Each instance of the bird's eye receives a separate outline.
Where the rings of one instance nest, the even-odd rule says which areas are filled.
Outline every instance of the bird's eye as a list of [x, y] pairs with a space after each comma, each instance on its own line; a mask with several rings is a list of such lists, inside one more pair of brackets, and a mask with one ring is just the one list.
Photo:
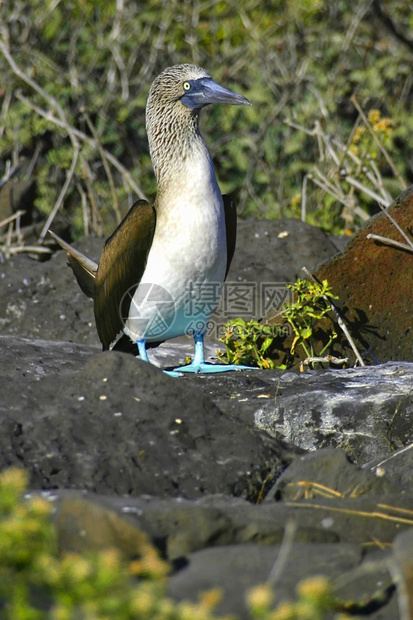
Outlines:
[[183, 88], [185, 91], [189, 91], [191, 87], [191, 86], [190, 82], [187, 81], [183, 83]]

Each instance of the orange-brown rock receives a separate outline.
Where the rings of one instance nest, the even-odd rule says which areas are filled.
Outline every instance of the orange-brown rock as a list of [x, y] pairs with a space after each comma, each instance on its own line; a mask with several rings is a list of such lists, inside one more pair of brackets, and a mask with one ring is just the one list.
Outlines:
[[[413, 361], [412, 331], [413, 313], [413, 253], [367, 238], [368, 233], [378, 235], [406, 243], [400, 233], [383, 211], [369, 220], [350, 242], [345, 251], [319, 267], [315, 274], [320, 280], [327, 279], [338, 299], [337, 306], [355, 341], [361, 354], [374, 363], [395, 360]], [[413, 185], [397, 198], [389, 208], [388, 213], [408, 235], [413, 223]], [[340, 340], [346, 352], [351, 355], [351, 351], [340, 334]]]
[[[313, 273], [318, 280], [327, 280], [338, 299], [335, 304], [359, 351], [366, 363], [374, 364], [394, 360], [413, 361], [412, 333], [413, 313], [413, 253], [366, 237], [371, 233], [407, 244], [406, 241], [383, 211], [371, 218], [354, 237], [344, 251], [320, 265]], [[332, 314], [319, 322], [314, 332], [315, 352], [320, 351], [328, 340], [328, 335], [334, 328], [338, 335], [332, 346], [326, 352], [339, 357], [348, 357], [350, 366], [355, 363], [355, 355]], [[409, 236], [413, 223], [413, 185], [395, 199], [387, 212]], [[288, 353], [292, 342], [292, 338], [281, 341], [279, 337], [271, 353], [277, 363], [291, 363], [295, 365], [306, 357], [301, 347], [297, 347], [293, 361]], [[280, 316], [269, 323], [280, 324]]]

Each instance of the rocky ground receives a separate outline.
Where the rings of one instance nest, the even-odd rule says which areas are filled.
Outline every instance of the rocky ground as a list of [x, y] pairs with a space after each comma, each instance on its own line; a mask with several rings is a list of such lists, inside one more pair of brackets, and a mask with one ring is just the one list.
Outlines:
[[[48, 262], [39, 263], [21, 254], [0, 265], [0, 342], [2, 346], [0, 397], [0, 468], [23, 465], [30, 473], [31, 487], [56, 503], [56, 521], [62, 548], [78, 550], [116, 544], [127, 557], [133, 554], [142, 529], [175, 567], [168, 583], [168, 594], [176, 600], [196, 600], [201, 592], [219, 585], [225, 593], [217, 611], [237, 613], [240, 618], [248, 618], [244, 594], [249, 587], [270, 580], [278, 601], [294, 598], [297, 583], [305, 577], [321, 574], [333, 580], [338, 597], [355, 602], [352, 612], [375, 619], [405, 620], [413, 604], [413, 492], [411, 483], [413, 459], [413, 365], [411, 357], [382, 359], [383, 364], [343, 370], [271, 371], [259, 370], [175, 379], [129, 355], [113, 352], [101, 354], [95, 330], [91, 302], [83, 296], [66, 264], [64, 252], [56, 252]], [[233, 282], [286, 282], [301, 276], [302, 265], [313, 271], [319, 262], [335, 255], [342, 246], [319, 230], [293, 219], [276, 222], [241, 221], [237, 253], [228, 279]], [[182, 338], [149, 352], [154, 362], [165, 367], [181, 363], [192, 350], [191, 341]], [[78, 245], [93, 258], [98, 258], [102, 241], [84, 238]], [[217, 345], [212, 339], [207, 349], [212, 356]], [[406, 253], [403, 263], [413, 260]]]

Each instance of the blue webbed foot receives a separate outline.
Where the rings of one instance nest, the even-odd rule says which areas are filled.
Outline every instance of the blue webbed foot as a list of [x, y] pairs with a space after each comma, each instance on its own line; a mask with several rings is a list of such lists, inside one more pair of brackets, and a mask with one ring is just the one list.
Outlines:
[[175, 368], [175, 372], [184, 373], [198, 373], [202, 374], [211, 373], [215, 373], [231, 371], [238, 371], [255, 369], [254, 367], [250, 367], [242, 365], [227, 364], [215, 364], [203, 362], [196, 364], [195, 361], [190, 364], [183, 366]]
[[252, 367], [240, 365], [227, 364], [214, 364], [205, 362], [204, 351], [204, 346], [203, 335], [195, 333], [194, 335], [195, 345], [195, 353], [193, 361], [187, 365], [175, 368], [175, 372], [186, 373], [202, 373], [200, 374], [234, 371], [250, 370]]
[[[170, 370], [163, 370], [164, 373], [172, 377], [182, 377], [184, 373], [198, 373], [202, 374], [257, 369], [254, 367], [250, 367], [242, 365], [224, 364], [214, 364], [205, 362], [204, 355], [204, 350], [203, 335], [196, 334], [194, 335], [195, 343], [195, 353], [193, 361], [189, 364]], [[137, 342], [140, 359], [149, 363], [150, 363], [147, 353], [145, 340], [141, 340]]]
[[169, 376], [176, 378], [181, 377], [183, 376], [182, 372], [179, 371], [179, 369], [174, 369], [176, 370], [163, 370], [163, 373]]
[[[140, 359], [143, 361], [150, 363], [147, 353], [145, 340], [138, 340], [137, 343]], [[173, 370], [163, 370], [164, 373], [172, 377], [178, 377], [183, 376], [180, 372]]]

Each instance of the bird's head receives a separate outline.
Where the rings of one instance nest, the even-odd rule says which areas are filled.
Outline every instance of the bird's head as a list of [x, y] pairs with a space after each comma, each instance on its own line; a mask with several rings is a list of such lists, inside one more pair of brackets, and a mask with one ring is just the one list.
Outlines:
[[150, 152], [154, 169], [158, 180], [158, 191], [160, 178], [173, 169], [175, 174], [177, 166], [193, 151], [196, 145], [207, 149], [199, 132], [198, 121], [200, 110], [207, 105], [214, 103], [221, 103], [237, 105], [250, 105], [248, 99], [242, 95], [230, 91], [217, 84], [204, 69], [194, 65], [185, 64], [170, 67], [164, 70], [154, 81], [151, 87], [146, 108], [146, 123]]
[[170, 67], [164, 70], [154, 81], [151, 87], [148, 100], [148, 107], [161, 105], [168, 107], [181, 104], [191, 111], [198, 111], [209, 104], [218, 103], [237, 105], [251, 105], [247, 98], [224, 88], [215, 82], [205, 70], [195, 65], [185, 64]]

